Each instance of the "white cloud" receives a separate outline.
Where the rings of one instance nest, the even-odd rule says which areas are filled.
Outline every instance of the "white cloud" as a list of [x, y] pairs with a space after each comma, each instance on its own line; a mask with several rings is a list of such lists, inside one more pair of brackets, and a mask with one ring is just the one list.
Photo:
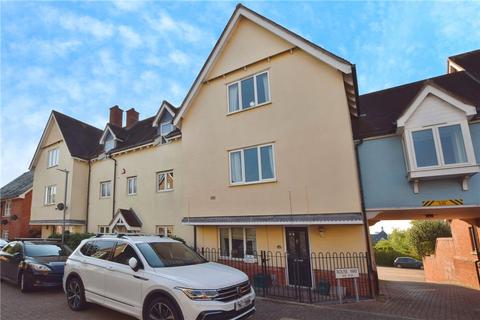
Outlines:
[[175, 50], [171, 52], [170, 51], [169, 58], [170, 60], [177, 65], [186, 66], [190, 64], [190, 59], [188, 55], [187, 55], [183, 52], [179, 50]]
[[142, 42], [140, 35], [127, 26], [122, 25], [118, 27], [119, 35], [123, 38], [125, 46], [134, 48], [139, 46], [143, 43]]
[[82, 42], [78, 40], [48, 40], [32, 39], [25, 42], [19, 42], [11, 43], [10, 48], [12, 51], [18, 54], [29, 54], [33, 53], [49, 59], [57, 57], [64, 57], [81, 46]]
[[89, 34], [99, 39], [110, 38], [114, 33], [114, 28], [113, 24], [96, 19], [89, 16], [72, 14], [73, 13], [58, 10], [53, 8], [43, 8], [43, 14], [42, 16], [45, 21], [52, 24], [58, 24], [63, 28], [70, 31], [79, 32]]
[[168, 13], [164, 12], [160, 12], [157, 18], [152, 18], [147, 16], [145, 19], [149, 23], [150, 27], [158, 32], [163, 35], [167, 35], [172, 34], [179, 37], [185, 41], [193, 43], [204, 40], [209, 37], [204, 33], [202, 28], [195, 26], [187, 22], [173, 19]]
[[116, 0], [112, 1], [113, 5], [118, 9], [124, 11], [136, 11], [142, 7], [144, 3], [143, 1], [133, 0], [128, 1], [122, 0]]

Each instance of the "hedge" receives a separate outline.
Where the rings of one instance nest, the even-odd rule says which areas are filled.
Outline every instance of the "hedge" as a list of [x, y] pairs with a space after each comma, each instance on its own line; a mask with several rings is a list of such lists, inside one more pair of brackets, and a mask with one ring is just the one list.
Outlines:
[[[75, 250], [82, 240], [90, 238], [96, 234], [92, 233], [70, 233], [66, 232], [65, 235], [65, 244], [73, 250]], [[48, 238], [55, 239], [61, 239], [61, 234], [53, 234]]]

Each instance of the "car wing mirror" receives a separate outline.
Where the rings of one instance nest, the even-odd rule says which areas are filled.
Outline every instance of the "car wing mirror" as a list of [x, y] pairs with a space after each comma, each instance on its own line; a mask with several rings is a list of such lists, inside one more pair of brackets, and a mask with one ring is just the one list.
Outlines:
[[131, 257], [128, 262], [128, 263], [132, 270], [137, 271], [138, 271], [139, 268], [137, 259], [135, 257]]

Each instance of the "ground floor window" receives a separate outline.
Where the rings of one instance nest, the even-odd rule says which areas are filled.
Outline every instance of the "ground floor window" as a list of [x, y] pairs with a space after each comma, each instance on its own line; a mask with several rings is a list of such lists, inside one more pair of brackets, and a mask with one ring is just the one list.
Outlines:
[[220, 241], [220, 245], [221, 255], [232, 258], [244, 258], [248, 256], [253, 256], [256, 251], [256, 232], [255, 228], [234, 227], [228, 228], [219, 228]]
[[3, 229], [2, 232], [2, 238], [6, 240], [10, 239], [9, 238], [9, 230], [7, 229]]
[[100, 225], [98, 227], [98, 232], [101, 233], [110, 233], [110, 229], [109, 226], [103, 225], [104, 226]]
[[156, 234], [163, 236], [171, 237], [173, 234], [173, 225], [157, 225], [156, 228]]

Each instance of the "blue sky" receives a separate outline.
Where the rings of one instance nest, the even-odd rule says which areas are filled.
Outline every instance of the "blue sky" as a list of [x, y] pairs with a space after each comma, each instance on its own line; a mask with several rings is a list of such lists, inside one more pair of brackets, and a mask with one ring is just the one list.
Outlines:
[[[1, 185], [26, 171], [51, 109], [55, 109], [99, 127], [104, 128], [110, 106], [117, 104], [125, 108], [134, 107], [145, 117], [154, 114], [164, 98], [176, 105], [180, 103], [234, 9], [237, 2], [163, 2], [77, 1], [35, 2], [1, 1], [1, 8]], [[444, 73], [448, 56], [480, 47], [480, 2], [242, 2], [249, 7], [357, 65], [360, 94]]]

